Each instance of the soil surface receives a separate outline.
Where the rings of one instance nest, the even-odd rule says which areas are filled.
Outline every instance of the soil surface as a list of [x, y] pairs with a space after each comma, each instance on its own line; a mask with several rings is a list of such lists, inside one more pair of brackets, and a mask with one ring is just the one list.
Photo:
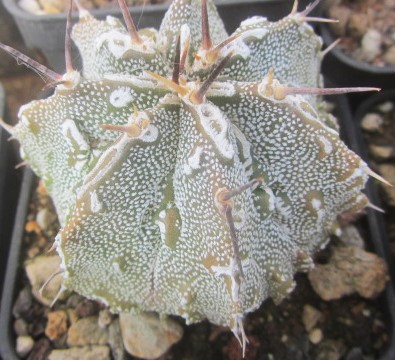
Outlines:
[[328, 17], [339, 20], [338, 23], [331, 24], [331, 28], [335, 36], [342, 38], [338, 47], [347, 54], [356, 60], [379, 66], [393, 66], [395, 70], [395, 2], [392, 0], [327, 0], [326, 4], [327, 8], [326, 12]]

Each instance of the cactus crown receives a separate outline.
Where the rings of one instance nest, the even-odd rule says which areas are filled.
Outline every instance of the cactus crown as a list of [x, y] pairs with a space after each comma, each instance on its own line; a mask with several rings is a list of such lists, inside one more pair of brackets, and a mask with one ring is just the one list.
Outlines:
[[45, 183], [55, 202], [62, 228], [54, 243], [62, 261], [64, 287], [105, 303], [116, 312], [147, 311], [183, 316], [189, 324], [206, 318], [214, 323], [229, 326], [244, 345], [246, 340], [242, 323], [245, 314], [254, 310], [268, 297], [279, 303], [294, 288], [293, 273], [311, 268], [313, 254], [327, 243], [330, 234], [339, 231], [335, 216], [344, 211], [358, 211], [368, 203], [362, 192], [369, 171], [363, 161], [342, 143], [334, 120], [325, 110], [317, 94], [326, 93], [320, 86], [321, 40], [307, 23], [309, 11], [297, 12], [295, 7], [290, 15], [275, 23], [258, 16], [247, 20], [229, 37], [211, 0], [173, 0], [159, 30], [144, 29], [137, 32], [124, 8], [127, 29], [114, 17], [99, 22], [83, 9], [72, 31], [72, 38], [79, 48], [83, 61], [83, 73], [74, 70], [69, 60], [66, 75], [48, 74], [57, 82], [54, 94], [45, 100], [34, 101], [22, 107], [19, 114], [20, 122], [9, 131], [20, 141], [23, 156]]

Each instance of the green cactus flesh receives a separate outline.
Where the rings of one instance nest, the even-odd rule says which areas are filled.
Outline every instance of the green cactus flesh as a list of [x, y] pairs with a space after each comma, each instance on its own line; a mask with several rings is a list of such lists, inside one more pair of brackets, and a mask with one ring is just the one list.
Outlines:
[[[229, 39], [213, 4], [208, 1], [208, 15], [211, 37], [202, 36], [200, 0], [174, 0], [159, 30], [147, 29], [139, 31], [140, 41], [131, 41], [127, 29], [113, 17], [100, 22], [83, 10], [71, 36], [82, 54], [85, 72], [68, 71], [51, 97], [25, 105], [19, 113], [20, 121], [12, 132], [20, 140], [24, 156], [33, 168], [44, 180], [53, 198], [63, 227], [55, 241], [63, 265], [64, 287], [105, 303], [115, 312], [146, 311], [178, 315], [193, 323], [206, 318], [213, 323], [228, 326], [244, 339], [242, 321], [245, 314], [254, 310], [268, 297], [279, 303], [294, 288], [294, 272], [311, 269], [313, 254], [325, 245], [337, 228], [336, 216], [345, 211], [359, 211], [368, 201], [361, 191], [367, 179], [367, 165], [342, 142], [318, 96], [298, 94], [298, 90], [320, 86], [321, 41], [300, 13], [294, 12], [274, 24], [261, 16], [247, 19]], [[178, 57], [185, 58], [179, 73], [172, 77], [173, 69], [180, 61]]]

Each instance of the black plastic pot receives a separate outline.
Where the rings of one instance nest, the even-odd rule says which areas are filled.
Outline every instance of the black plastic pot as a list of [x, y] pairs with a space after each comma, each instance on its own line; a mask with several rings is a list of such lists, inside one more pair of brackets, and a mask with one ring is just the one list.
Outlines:
[[[13, 330], [12, 308], [20, 286], [23, 270], [20, 262], [21, 256], [24, 227], [34, 181], [34, 176], [28, 168], [25, 172], [17, 211], [16, 220], [9, 256], [5, 284], [6, 291], [3, 295], [0, 314], [0, 352], [4, 360], [13, 360], [18, 358], [15, 352], [15, 338]], [[331, 97], [332, 102], [336, 104], [335, 113], [341, 121], [342, 136], [351, 148], [361, 155], [366, 158], [362, 146], [362, 140], [353, 120], [351, 114], [346, 97], [342, 96]], [[391, 268], [391, 282], [389, 282], [383, 294], [379, 297], [379, 302], [385, 315], [387, 329], [390, 336], [388, 347], [381, 357], [380, 360], [391, 360], [395, 359], [395, 293], [393, 285], [393, 273]], [[383, 229], [383, 223], [381, 214], [372, 210], [368, 209], [366, 220], [369, 235], [367, 240], [369, 241], [368, 245], [370, 250], [376, 253], [390, 264], [389, 259], [388, 245], [385, 233]], [[366, 188], [366, 193], [373, 203], [378, 204], [377, 195], [374, 185], [371, 181]]]
[[[13, 16], [26, 44], [29, 48], [33, 48], [41, 50], [47, 59], [51, 67], [59, 73], [63, 73], [65, 69], [64, 52], [64, 40], [66, 24], [66, 14], [40, 15], [35, 15], [27, 12], [18, 7], [16, 0], [2, 0], [5, 7], [9, 13]], [[226, 28], [230, 32], [236, 29], [240, 22], [251, 16], [257, 15], [266, 16], [270, 20], [275, 20], [287, 15], [291, 11], [293, 0], [216, 0], [221, 17], [225, 20]], [[164, 4], [156, 4], [143, 7], [141, 6], [130, 8], [133, 17], [139, 28], [150, 27], [158, 28], [168, 5]], [[104, 9], [92, 10], [92, 14], [99, 19], [103, 19], [108, 15], [121, 18], [121, 13], [119, 9], [115, 8], [108, 8]], [[310, 3], [310, 0], [302, 0], [299, 7], [302, 9]], [[73, 21], [77, 21], [78, 16], [75, 12], [73, 15]]]
[[4, 290], [2, 296], [0, 312], [0, 352], [2, 359], [9, 360], [18, 359], [15, 349], [15, 338], [13, 330], [12, 308], [20, 281], [21, 277], [22, 265], [20, 261], [23, 242], [24, 226], [27, 217], [32, 187], [34, 179], [34, 174], [30, 169], [26, 169], [24, 173], [22, 185], [20, 193], [18, 205], [16, 213], [14, 229], [11, 240], [11, 244], [8, 255], [7, 268], [4, 284]]
[[[395, 290], [394, 286], [395, 282], [395, 276], [394, 265], [390, 256], [389, 245], [387, 235], [385, 231], [383, 215], [374, 209], [367, 208], [367, 220], [370, 236], [370, 242], [367, 244], [370, 250], [386, 260], [389, 268], [390, 280], [384, 292], [380, 297], [380, 301], [386, 316], [387, 324], [390, 334], [389, 345], [385, 353], [381, 356], [380, 360], [391, 360], [395, 359]], [[368, 163], [367, 149], [359, 125], [352, 117], [346, 98], [342, 96], [335, 96], [338, 107], [334, 112], [340, 121], [341, 136], [351, 149], [352, 149]], [[367, 196], [372, 203], [380, 207], [381, 202], [379, 198], [377, 186], [371, 178], [364, 191]]]
[[[21, 175], [20, 171], [15, 170], [15, 166], [18, 160], [15, 144], [8, 142], [9, 134], [0, 126], [0, 295], [3, 290], [3, 283], [7, 260], [7, 256], [9, 248], [11, 235], [15, 216], [15, 212], [21, 180]], [[5, 118], [6, 109], [5, 108], [5, 100], [3, 88], [0, 83], [0, 116]]]
[[[394, 87], [395, 81], [395, 66], [389, 66], [381, 67], [362, 62], [357, 61], [352, 58], [336, 47], [330, 53], [325, 56], [322, 68], [323, 74], [329, 79], [340, 86], [361, 86], [378, 87], [382, 89], [389, 89]], [[322, 24], [318, 27], [326, 47], [332, 44], [337, 38], [333, 36], [328, 24]], [[353, 106], [357, 104], [370, 96], [370, 93], [360, 93], [358, 94], [351, 94], [350, 98]]]

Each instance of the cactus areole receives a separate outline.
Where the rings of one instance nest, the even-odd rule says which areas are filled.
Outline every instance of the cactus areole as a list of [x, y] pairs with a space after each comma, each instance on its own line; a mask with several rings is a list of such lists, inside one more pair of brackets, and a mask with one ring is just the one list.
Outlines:
[[335, 120], [327, 113], [319, 94], [341, 91], [321, 88], [320, 64], [322, 59], [321, 40], [306, 21], [321, 20], [308, 17], [310, 8], [298, 13], [295, 5], [290, 15], [274, 23], [259, 15], [245, 20], [232, 35], [228, 35], [213, 3], [209, 0], [174, 0], [164, 18], [160, 28], [136, 30], [125, 13], [126, 27], [112, 16], [100, 22], [81, 8], [79, 19], [70, 32], [83, 60], [83, 72], [73, 70], [69, 60], [66, 75], [43, 71], [56, 82], [54, 94], [45, 100], [34, 101], [20, 108], [18, 125], [8, 129], [20, 142], [23, 157], [43, 180], [55, 203], [62, 227], [54, 243], [62, 261], [63, 287], [107, 304], [113, 312], [151, 311], [181, 316], [190, 324], [206, 319], [213, 323], [230, 327], [244, 348], [247, 339], [243, 329], [243, 317], [256, 309], [270, 296], [277, 304], [294, 289], [294, 273], [312, 268], [314, 253], [326, 245], [331, 234], [338, 233], [337, 215], [346, 211], [356, 213], [370, 203], [361, 191], [371, 172], [363, 161], [340, 140]]

